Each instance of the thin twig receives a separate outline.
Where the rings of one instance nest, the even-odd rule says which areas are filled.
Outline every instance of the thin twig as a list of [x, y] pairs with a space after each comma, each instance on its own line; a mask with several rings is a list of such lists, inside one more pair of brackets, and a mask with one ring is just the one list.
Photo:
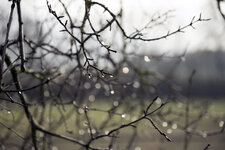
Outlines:
[[15, 130], [11, 128], [4, 124], [5, 123], [0, 122], [0, 126], [1, 125], [6, 128], [12, 132], [17, 136], [22, 139], [24, 140], [26, 139]]
[[208, 145], [204, 148], [204, 150], [208, 150], [210, 146], [210, 144], [206, 144]]
[[21, 1], [18, 0], [16, 1], [17, 7], [18, 20], [19, 26], [19, 34], [18, 38], [20, 50], [21, 66], [21, 71], [24, 72], [25, 70], [25, 60], [24, 45], [24, 38], [23, 23], [22, 17], [21, 6]]
[[5, 41], [3, 46], [1, 46], [1, 52], [2, 50], [1, 54], [2, 53], [1, 55], [2, 57], [0, 71], [0, 90], [2, 86], [3, 73], [4, 65], [5, 61], [6, 51], [8, 44], [9, 33], [11, 28], [11, 24], [13, 19], [13, 14], [15, 6], [15, 0], [12, 1], [12, 2], [10, 14], [8, 23], [7, 24], [7, 29], [6, 34]]

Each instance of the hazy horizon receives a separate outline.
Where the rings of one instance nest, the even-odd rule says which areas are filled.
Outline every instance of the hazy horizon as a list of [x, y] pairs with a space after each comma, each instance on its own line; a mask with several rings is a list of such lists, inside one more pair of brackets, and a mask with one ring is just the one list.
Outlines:
[[[197, 29], [188, 28], [184, 34], [182, 33], [177, 34], [166, 39], [161, 40], [138, 45], [141, 52], [148, 53], [155, 49], [161, 53], [173, 54], [174, 53], [181, 53], [186, 50], [188, 52], [192, 52], [198, 50], [225, 50], [225, 44], [223, 41], [225, 38], [225, 30], [224, 21], [221, 17], [217, 11], [215, 3], [213, 0], [197, 0], [199, 1], [191, 0], [172, 0], [168, 1], [164, 0], [159, 0], [155, 1], [151, 0], [124, 0], [122, 1], [125, 19], [124, 26], [128, 26], [131, 28], [125, 28], [129, 34], [136, 29], [142, 28], [144, 24], [150, 20], [148, 18], [154, 15], [161, 14], [169, 10], [173, 10], [170, 14], [171, 17], [167, 19], [169, 20], [163, 26], [157, 27], [149, 32], [148, 33], [148, 37], [155, 37], [166, 34], [168, 30], [169, 31], [176, 30], [179, 26], [183, 26], [189, 24], [192, 18], [195, 16], [198, 18], [201, 12], [203, 18], [210, 18], [211, 20], [207, 22], [200, 22], [193, 26]], [[34, 20], [38, 19], [42, 20], [46, 18], [42, 16], [50, 15], [46, 17], [52, 17], [48, 12], [45, 0], [33, 1], [23, 0], [22, 3], [23, 18], [30, 18]], [[120, 5], [120, 0], [113, 1], [105, 0], [100, 2], [104, 3], [114, 12], [118, 12]], [[3, 10], [8, 16], [9, 12], [5, 10], [5, 5], [10, 5], [10, 2], [4, 1], [0, 7], [0, 13], [2, 14]], [[60, 6], [54, 5], [56, 1], [49, 1], [54, 7], [57, 12], [61, 12]], [[71, 2], [69, 9], [71, 11], [76, 10]], [[75, 0], [74, 2], [79, 5], [80, 0]], [[5, 18], [0, 16], [1, 20]], [[70, 3], [69, 0], [66, 2]]]

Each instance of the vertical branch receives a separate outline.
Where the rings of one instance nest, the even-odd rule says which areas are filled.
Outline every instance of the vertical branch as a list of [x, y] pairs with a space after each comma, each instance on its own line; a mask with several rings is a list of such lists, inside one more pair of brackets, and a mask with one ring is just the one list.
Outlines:
[[133, 128], [133, 134], [132, 134], [128, 143], [126, 147], [126, 150], [131, 150], [132, 147], [134, 143], [138, 133], [137, 128]]
[[23, 72], [25, 71], [25, 67], [24, 65], [25, 61], [24, 46], [24, 40], [23, 25], [22, 16], [20, 2], [22, 2], [18, 0], [16, 1], [17, 9], [18, 18], [19, 28], [19, 37], [18, 35], [19, 47], [20, 49], [19, 50], [20, 52], [21, 64], [20, 68], [21, 66], [21, 71]]
[[189, 83], [188, 86], [187, 97], [185, 111], [185, 129], [184, 144], [184, 150], [187, 150], [188, 149], [189, 137], [188, 126], [189, 128], [189, 121], [190, 123], [189, 119], [190, 103], [190, 98], [192, 83], [193, 78], [196, 72], [196, 70], [194, 69], [189, 77], [188, 82]]
[[[18, 95], [22, 104], [23, 104], [23, 108], [27, 118], [30, 124], [31, 128], [31, 133], [33, 145], [35, 150], [38, 150], [36, 138], [36, 126], [31, 113], [30, 113], [27, 102], [26, 103], [26, 98], [24, 94], [25, 93], [20, 90], [22, 89], [21, 84], [19, 80], [17, 71], [14, 67], [10, 69], [10, 72], [12, 76], [13, 80], [15, 84], [15, 86], [18, 92]], [[11, 63], [10, 57], [6, 55], [5, 61], [8, 67]]]
[[13, 14], [15, 6], [15, 1], [13, 0], [12, 2], [10, 16], [9, 15], [9, 20], [7, 24], [7, 31], [6, 33], [5, 42], [3, 46], [1, 46], [2, 59], [0, 69], [0, 90], [1, 88], [3, 76], [3, 72], [5, 59], [6, 51], [8, 44], [9, 33], [10, 31], [11, 25], [13, 18]]
[[90, 132], [91, 141], [93, 138], [92, 128], [91, 125], [90, 120], [87, 113], [88, 109], [88, 107], [86, 106], [84, 107], [85, 117], [87, 121], [88, 129]]

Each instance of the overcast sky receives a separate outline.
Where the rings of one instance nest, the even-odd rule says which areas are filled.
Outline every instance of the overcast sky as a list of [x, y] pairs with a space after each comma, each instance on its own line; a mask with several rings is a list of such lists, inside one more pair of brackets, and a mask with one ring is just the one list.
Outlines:
[[[189, 24], [193, 16], [199, 17], [200, 12], [204, 18], [211, 18], [211, 21], [199, 23], [195, 25], [196, 29], [197, 30], [189, 29], [183, 34], [172, 36], [168, 39], [155, 42], [148, 43], [147, 46], [152, 49], [156, 49], [164, 52], [171, 53], [179, 51], [186, 49], [190, 52], [196, 50], [214, 50], [221, 49], [225, 50], [225, 21], [221, 17], [217, 11], [216, 7], [215, 0], [123, 0], [123, 2], [125, 17], [126, 22], [130, 27], [135, 28], [141, 27], [148, 18], [146, 18], [156, 13], [162, 13], [169, 10], [174, 10], [171, 14], [173, 17], [168, 20], [165, 26], [164, 30], [154, 30], [148, 35], [153, 37], [156, 35], [167, 33], [166, 29], [171, 31], [177, 29], [177, 27]], [[31, 17], [37, 19], [41, 18], [40, 16], [48, 13], [45, 0], [22, 0], [22, 10], [24, 16], [33, 16]], [[119, 0], [99, 0], [99, 2], [105, 3], [113, 11], [118, 11], [119, 7]], [[0, 13], [6, 10], [7, 6], [10, 6], [10, 2], [6, 1], [1, 1], [2, 5], [0, 7]], [[51, 4], [58, 0], [50, 0]], [[81, 0], [73, 0], [77, 2]], [[224, 5], [223, 7], [224, 11], [225, 9]], [[75, 8], [71, 8], [72, 11]]]

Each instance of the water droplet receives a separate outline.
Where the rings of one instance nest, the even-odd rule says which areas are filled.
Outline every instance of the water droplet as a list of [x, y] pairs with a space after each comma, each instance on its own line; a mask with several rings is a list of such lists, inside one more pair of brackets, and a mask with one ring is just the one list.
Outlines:
[[85, 133], [86, 132], [82, 129], [78, 129], [80, 130], [78, 131], [79, 135], [84, 135]]
[[126, 116], [126, 114], [122, 114], [122, 118], [125, 118]]
[[100, 83], [96, 83], [95, 86], [96, 89], [100, 89], [101, 88], [101, 84]]
[[111, 75], [110, 74], [110, 78], [113, 78], [115, 76]]
[[76, 101], [74, 99], [73, 101], [73, 105], [77, 105]]
[[102, 45], [106, 45], [104, 41], [101, 41]]
[[86, 126], [84, 127], [88, 126], [88, 122], [86, 121], [84, 121], [83, 124], [83, 126]]
[[11, 114], [11, 111], [7, 111], [8, 114]]
[[167, 133], [170, 134], [174, 131], [171, 129], [167, 129]]
[[134, 150], [141, 150], [141, 147], [137, 146], [137, 148], [136, 146]]
[[59, 149], [55, 146], [52, 146], [52, 150], [57, 150]]
[[113, 95], [115, 92], [116, 91], [112, 90], [109, 92]]
[[79, 108], [78, 111], [81, 115], [82, 114], [84, 113], [84, 110], [81, 108]]
[[177, 129], [177, 124], [175, 122], [172, 126], [172, 129]]
[[124, 75], [125, 74], [129, 73], [129, 68], [127, 67], [123, 67], [122, 72], [123, 70]]
[[88, 111], [89, 110], [88, 106], [84, 105], [83, 108], [83, 110]]
[[183, 56], [179, 58], [182, 60], [180, 61], [185, 62], [186, 60], [187, 59]]
[[113, 104], [113, 106], [117, 107], [119, 104], [119, 102], [118, 101], [114, 101]]
[[96, 133], [96, 130], [94, 129], [91, 130], [93, 135], [94, 134]]
[[224, 121], [220, 121], [219, 123], [219, 127], [221, 127], [221, 129], [224, 125]]
[[138, 81], [134, 81], [133, 86], [135, 88], [139, 88], [140, 87], [140, 83]]
[[168, 123], [167, 122], [163, 122], [162, 125], [163, 127], [167, 127], [168, 125]]
[[85, 90], [86, 89], [90, 89], [91, 88], [91, 84], [89, 82], [85, 82], [84, 85]]
[[90, 133], [90, 129], [87, 129], [87, 132]]
[[207, 133], [203, 132], [202, 135], [203, 138], [206, 138], [207, 137]]
[[105, 133], [106, 135], [110, 132], [106, 130]]
[[22, 92], [21, 91], [18, 92], [21, 96]]
[[94, 102], [95, 100], [95, 96], [94, 95], [90, 95], [88, 99], [89, 99], [90, 102]]
[[146, 62], [150, 62], [151, 60], [148, 56], [144, 56], [144, 61]]
[[93, 76], [92, 75], [91, 73], [88, 73], [88, 77], [89, 79]]
[[154, 102], [159, 105], [160, 105], [162, 101], [161, 98], [156, 98], [158, 99]]

